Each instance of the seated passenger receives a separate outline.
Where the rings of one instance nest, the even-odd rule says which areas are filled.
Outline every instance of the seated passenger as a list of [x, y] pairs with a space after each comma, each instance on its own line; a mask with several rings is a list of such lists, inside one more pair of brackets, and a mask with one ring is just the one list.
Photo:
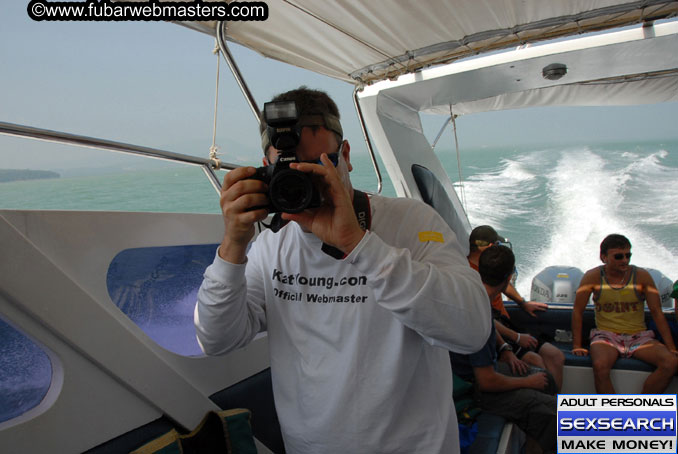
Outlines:
[[[515, 424], [520, 428], [545, 452], [556, 452], [556, 412], [556, 388], [552, 377], [542, 369], [530, 367], [527, 374], [518, 375], [513, 373], [505, 362], [497, 362], [497, 348], [501, 351], [510, 348], [507, 343], [497, 346], [497, 338], [494, 330], [483, 349], [468, 356], [451, 352], [452, 370], [460, 377], [474, 383], [479, 407], [484, 411], [498, 415]], [[503, 245], [486, 249], [479, 257], [479, 271], [490, 300], [504, 291], [513, 274], [515, 259], [511, 250]]]
[[[590, 331], [590, 356], [592, 360], [596, 392], [603, 394], [616, 393], [610, 378], [610, 371], [618, 357], [633, 357], [656, 366], [655, 371], [649, 375], [642, 388], [642, 393], [663, 393], [668, 386], [678, 367], [677, 352], [668, 325], [661, 308], [660, 297], [652, 278], [646, 270], [630, 265], [631, 243], [626, 237], [618, 234], [610, 234], [600, 244], [600, 258], [603, 264], [586, 272], [577, 291], [572, 315], [573, 353], [581, 357], [589, 353], [582, 345], [582, 317], [589, 298], [593, 294], [596, 328]], [[664, 340], [664, 345], [654, 338], [654, 332], [646, 329], [644, 306], [645, 300], [659, 332]]]
[[[565, 358], [562, 351], [542, 338], [538, 339], [529, 333], [512, 323], [509, 315], [504, 306], [501, 292], [492, 299], [492, 309], [495, 321], [495, 327], [500, 338], [506, 340], [513, 350], [500, 354], [499, 360], [509, 363], [512, 367], [513, 372], [523, 372], [520, 360], [530, 365], [548, 370], [554, 378], [558, 391], [562, 388], [564, 362]], [[490, 225], [482, 225], [473, 229], [469, 238], [470, 248], [468, 259], [471, 266], [477, 270], [479, 257], [483, 251], [505, 240]], [[516, 302], [520, 307], [534, 317], [536, 311], [544, 311], [548, 309], [548, 305], [544, 303], [529, 301], [522, 298], [514, 286], [509, 283], [503, 293], [512, 300]]]

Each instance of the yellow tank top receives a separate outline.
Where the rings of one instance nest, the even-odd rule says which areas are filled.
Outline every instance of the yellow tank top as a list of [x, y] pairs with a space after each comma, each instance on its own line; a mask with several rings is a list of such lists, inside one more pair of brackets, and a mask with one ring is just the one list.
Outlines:
[[593, 300], [595, 304], [595, 315], [596, 327], [602, 330], [611, 331], [620, 334], [632, 334], [646, 330], [644, 307], [645, 296], [637, 292], [635, 284], [636, 278], [636, 266], [631, 266], [631, 274], [628, 281], [623, 287], [618, 289], [610, 286], [606, 278], [603, 265], [600, 269], [601, 279], [601, 288], [599, 292], [594, 294]]

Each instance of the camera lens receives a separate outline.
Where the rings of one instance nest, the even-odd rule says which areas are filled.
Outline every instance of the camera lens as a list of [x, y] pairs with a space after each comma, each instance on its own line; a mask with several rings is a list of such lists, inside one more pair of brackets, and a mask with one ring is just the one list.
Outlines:
[[276, 173], [272, 179], [269, 188], [269, 194], [272, 205], [279, 211], [290, 213], [294, 213], [301, 212], [309, 206], [313, 198], [314, 187], [309, 176], [302, 172], [296, 170], [288, 169]]

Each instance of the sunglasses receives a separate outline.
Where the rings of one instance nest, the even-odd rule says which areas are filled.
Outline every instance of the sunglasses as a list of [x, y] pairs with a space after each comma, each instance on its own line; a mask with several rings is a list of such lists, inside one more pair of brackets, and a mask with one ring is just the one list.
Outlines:
[[499, 241], [491, 242], [483, 240], [475, 240], [474, 243], [479, 247], [484, 247], [492, 245], [496, 245], [499, 244]]
[[479, 247], [484, 247], [492, 245], [499, 245], [507, 247], [511, 249], [512, 249], [512, 243], [510, 242], [503, 242], [499, 240], [495, 241], [496, 242], [491, 242], [483, 240], [475, 240], [474, 243]]
[[617, 253], [613, 255], [613, 258], [616, 260], [620, 260], [624, 258], [625, 257], [626, 259], [630, 259], [632, 255], [632, 253], [628, 252], [630, 253]]

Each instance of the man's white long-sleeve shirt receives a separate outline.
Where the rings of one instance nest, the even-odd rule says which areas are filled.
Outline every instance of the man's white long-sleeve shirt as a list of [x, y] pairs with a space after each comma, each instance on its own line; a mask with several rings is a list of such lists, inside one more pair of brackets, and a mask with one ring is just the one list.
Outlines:
[[371, 227], [357, 247], [341, 261], [321, 252], [322, 241], [291, 223], [276, 234], [264, 231], [252, 245], [246, 265], [229, 264], [218, 257], [206, 271], [195, 312], [197, 336], [203, 350], [209, 355], [222, 354], [247, 344], [262, 330], [268, 333], [274, 396], [287, 453], [438, 453], [458, 453], [457, 420], [452, 399], [452, 379], [448, 350], [470, 354], [482, 348], [491, 331], [490, 301], [477, 273], [469, 267], [453, 232], [431, 208], [417, 200], [370, 197], [372, 219]]

